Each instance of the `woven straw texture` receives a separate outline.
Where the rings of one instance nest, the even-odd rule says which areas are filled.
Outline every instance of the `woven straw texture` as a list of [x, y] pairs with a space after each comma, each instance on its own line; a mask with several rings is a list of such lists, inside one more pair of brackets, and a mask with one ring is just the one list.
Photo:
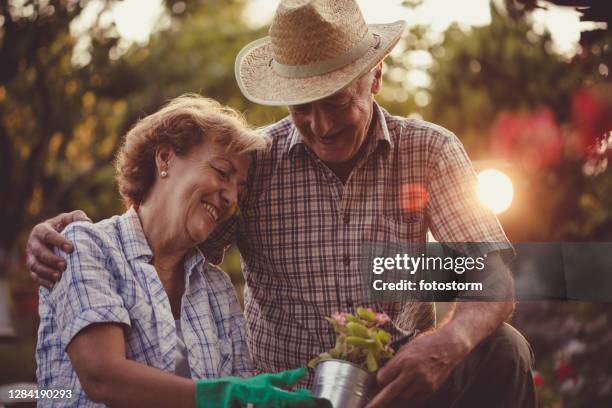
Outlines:
[[290, 65], [301, 65], [308, 64], [334, 57], [347, 51], [367, 33], [367, 26], [355, 2], [346, 0], [327, 1], [317, 0], [308, 2], [300, 1], [289, 1], [281, 2], [278, 8], [269, 32], [275, 54], [275, 59], [280, 63]]
[[[401, 36], [405, 25], [403, 21], [386, 24], [366, 24], [355, 0], [283, 0], [279, 5], [269, 32], [270, 36], [257, 40], [243, 48], [236, 58], [235, 72], [238, 85], [246, 98], [256, 103], [275, 106], [303, 104], [326, 97], [349, 85], [352, 81], [370, 70], [387, 55], [396, 44]], [[273, 67], [272, 61], [287, 65], [296, 66], [317, 63], [343, 54], [350, 50], [367, 35], [373, 35], [377, 37], [363, 55], [353, 62], [337, 70], [320, 75], [301, 78], [287, 78], [279, 75]]]

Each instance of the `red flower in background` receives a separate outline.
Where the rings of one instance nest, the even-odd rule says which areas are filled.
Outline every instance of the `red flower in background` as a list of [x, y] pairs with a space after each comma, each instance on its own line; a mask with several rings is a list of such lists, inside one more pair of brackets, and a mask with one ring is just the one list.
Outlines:
[[580, 154], [603, 154], [598, 147], [599, 143], [608, 132], [612, 131], [612, 86], [608, 85], [601, 85], [596, 88], [583, 88], [577, 91], [574, 95], [572, 103], [572, 122], [573, 126], [577, 132], [578, 140], [578, 147]]
[[565, 361], [561, 360], [556, 365], [554, 371], [555, 376], [559, 381], [563, 381], [573, 377], [576, 375], [576, 371], [574, 367]]
[[518, 112], [514, 113], [504, 112], [499, 115], [492, 128], [492, 149], [494, 153], [510, 161], [521, 163], [524, 168], [530, 171], [535, 171], [550, 168], [559, 163], [562, 158], [563, 150], [563, 143], [561, 130], [555, 119], [554, 113], [548, 107], [542, 107], [533, 112]]
[[536, 387], [542, 387], [545, 385], [545, 381], [543, 376], [537, 371], [534, 370], [532, 373], [534, 383]]

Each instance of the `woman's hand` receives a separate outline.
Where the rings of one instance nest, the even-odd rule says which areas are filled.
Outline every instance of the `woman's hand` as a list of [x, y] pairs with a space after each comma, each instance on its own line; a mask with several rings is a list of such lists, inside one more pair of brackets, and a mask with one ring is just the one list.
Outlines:
[[228, 406], [246, 406], [250, 404], [254, 407], [291, 408], [290, 407], [300, 408], [331, 407], [331, 403], [326, 400], [313, 397], [310, 391], [306, 389], [300, 389], [293, 392], [287, 390], [307, 374], [307, 369], [303, 367], [274, 374], [264, 374], [244, 379], [236, 377], [225, 377], [215, 380], [200, 380], [196, 385], [196, 401], [197, 407]]
[[68, 224], [78, 221], [85, 221], [92, 222], [86, 214], [81, 210], [77, 210], [69, 213], [62, 213], [35, 226], [32, 230], [26, 245], [26, 265], [34, 282], [50, 289], [59, 279], [62, 273], [66, 268], [66, 261], [53, 253], [53, 248], [58, 248], [67, 253], [71, 253], [73, 249], [72, 243], [66, 240], [60, 233]]

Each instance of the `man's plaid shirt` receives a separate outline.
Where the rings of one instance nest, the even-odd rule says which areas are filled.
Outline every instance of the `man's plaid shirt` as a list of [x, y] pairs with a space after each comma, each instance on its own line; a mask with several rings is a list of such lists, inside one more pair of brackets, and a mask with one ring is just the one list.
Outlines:
[[511, 248], [496, 217], [477, 202], [475, 172], [458, 138], [446, 129], [423, 121], [392, 116], [375, 104], [375, 129], [369, 136], [365, 153], [344, 185], [302, 141], [289, 116], [266, 129], [273, 140], [271, 150], [257, 155], [250, 177], [247, 194], [241, 203], [241, 217], [235, 230], [231, 224], [214, 235], [203, 248], [213, 257], [212, 245], [227, 241], [235, 232], [242, 259], [242, 266], [245, 279], [245, 311], [247, 320], [249, 349], [257, 369], [272, 372], [304, 365], [309, 359], [334, 345], [336, 337], [324, 317], [338, 311], [352, 311], [358, 306], [366, 305], [388, 313], [398, 329], [393, 335], [429, 328], [434, 324], [434, 312], [432, 303], [393, 303], [368, 305], [363, 299], [363, 291], [358, 259], [363, 241], [386, 242], [426, 242], [427, 230], [440, 242], [491, 242], [490, 250]]

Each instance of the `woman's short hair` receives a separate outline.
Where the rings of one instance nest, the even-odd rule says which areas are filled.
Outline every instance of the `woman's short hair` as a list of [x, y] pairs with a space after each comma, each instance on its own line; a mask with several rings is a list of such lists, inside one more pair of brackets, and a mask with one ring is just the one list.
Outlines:
[[262, 132], [258, 132], [250, 128], [242, 115], [234, 109], [222, 105], [216, 101], [196, 94], [184, 94], [172, 100], [158, 111], [139, 120], [127, 134], [124, 143], [118, 152], [116, 163], [117, 180], [120, 194], [127, 206], [140, 205], [155, 182], [157, 170], [155, 156], [158, 147], [163, 144], [169, 145], [178, 156], [188, 155], [191, 150], [205, 141], [212, 141], [224, 147], [229, 154], [243, 154], [267, 148], [270, 139]]

